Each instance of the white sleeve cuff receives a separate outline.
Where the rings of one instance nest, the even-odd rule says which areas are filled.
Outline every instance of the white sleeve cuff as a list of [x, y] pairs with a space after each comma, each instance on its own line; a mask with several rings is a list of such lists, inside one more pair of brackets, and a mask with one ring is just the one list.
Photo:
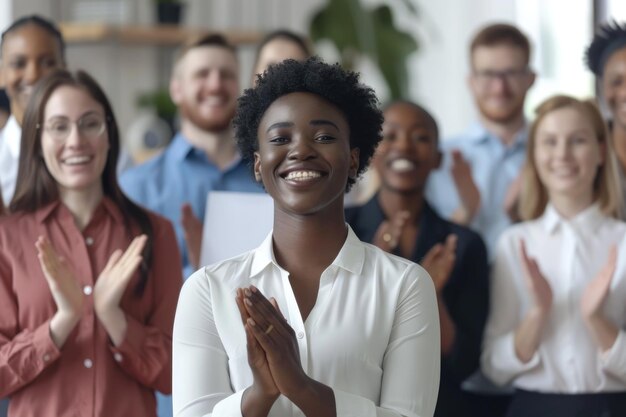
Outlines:
[[603, 370], [617, 376], [622, 380], [626, 380], [626, 334], [624, 330], [620, 330], [616, 339], [612, 347], [607, 351], [600, 354], [600, 359]]
[[503, 385], [510, 382], [519, 375], [524, 373], [540, 365], [540, 357], [537, 349], [529, 361], [525, 363], [518, 358], [515, 349], [515, 332], [510, 332], [495, 341], [491, 348], [490, 357], [485, 363], [483, 371], [493, 382], [499, 385]]
[[342, 391], [334, 389], [335, 402], [336, 408], [336, 417], [376, 417], [376, 405], [369, 399]]

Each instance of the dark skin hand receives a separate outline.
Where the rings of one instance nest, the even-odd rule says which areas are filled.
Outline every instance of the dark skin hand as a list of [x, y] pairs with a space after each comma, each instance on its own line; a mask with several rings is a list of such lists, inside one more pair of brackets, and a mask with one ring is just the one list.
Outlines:
[[253, 384], [244, 394], [242, 401], [242, 411], [245, 417], [256, 416], [266, 416], [280, 393], [286, 396], [308, 416], [332, 416], [336, 415], [334, 396], [332, 389], [308, 377], [301, 366], [298, 345], [295, 333], [280, 311], [274, 299], [270, 301], [254, 285], [244, 289], [237, 289], [237, 302], [246, 331], [248, 346], [248, 357], [254, 380]]

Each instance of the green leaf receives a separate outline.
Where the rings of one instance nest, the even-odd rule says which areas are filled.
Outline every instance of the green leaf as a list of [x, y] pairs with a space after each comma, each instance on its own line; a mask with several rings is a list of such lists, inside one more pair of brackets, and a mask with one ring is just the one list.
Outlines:
[[[418, 44], [411, 34], [398, 30], [394, 24], [392, 9], [386, 5], [380, 6], [372, 10], [364, 9], [359, 0], [329, 0], [325, 7], [320, 10], [313, 16], [310, 26], [310, 37], [315, 42], [322, 40], [329, 40], [335, 45], [342, 57], [342, 64], [345, 68], [353, 69], [353, 63], [358, 54], [369, 56], [379, 68], [390, 90], [392, 98], [398, 98], [406, 95], [409, 78], [407, 68], [407, 57], [418, 49]], [[416, 9], [409, 0], [404, 0], [409, 11], [416, 13]]]

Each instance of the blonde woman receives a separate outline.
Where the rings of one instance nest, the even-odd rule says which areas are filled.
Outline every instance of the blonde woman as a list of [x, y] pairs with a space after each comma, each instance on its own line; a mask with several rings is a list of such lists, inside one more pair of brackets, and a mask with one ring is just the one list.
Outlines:
[[486, 332], [482, 364], [485, 374], [501, 385], [510, 382], [517, 388], [508, 416], [626, 416], [626, 305], [623, 301], [626, 295], [626, 223], [617, 219], [622, 199], [617, 184], [615, 160], [601, 115], [593, 104], [565, 96], [554, 96], [540, 105], [530, 132], [520, 213], [525, 221], [506, 230], [498, 243], [491, 280], [491, 309]]

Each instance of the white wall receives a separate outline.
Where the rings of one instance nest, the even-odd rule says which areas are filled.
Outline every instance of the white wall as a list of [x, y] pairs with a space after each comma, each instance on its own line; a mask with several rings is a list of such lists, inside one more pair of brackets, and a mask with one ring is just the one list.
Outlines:
[[[527, 109], [529, 114], [535, 103], [555, 91], [571, 92], [577, 95], [587, 95], [592, 92], [592, 82], [582, 63], [582, 51], [591, 37], [591, 0], [412, 0], [420, 11], [417, 19], [406, 13], [394, 13], [400, 27], [415, 34], [420, 39], [420, 49], [410, 60], [412, 80], [407, 96], [422, 103], [432, 111], [440, 123], [444, 137], [460, 132], [476, 117], [473, 101], [466, 86], [468, 70], [468, 42], [479, 26], [496, 21], [503, 21], [517, 24], [529, 34], [535, 47], [531, 65], [539, 72], [540, 78], [530, 94]], [[83, 68], [93, 73], [109, 94], [123, 129], [139, 114], [134, 104], [138, 94], [166, 82], [173, 48], [119, 45], [111, 42], [101, 44], [71, 45], [68, 49], [68, 62], [72, 68]], [[306, 33], [311, 14], [326, 0], [185, 0], [187, 6], [185, 24], [194, 27], [205, 27], [220, 30], [230, 28], [262, 31], [282, 27]], [[72, 5], [80, 0], [0, 0], [0, 27], [4, 27], [15, 17], [36, 12], [54, 19], [69, 19], [72, 15]], [[125, 0], [133, 22], [146, 25], [154, 21], [153, 0]], [[364, 81], [376, 89], [383, 100], [387, 97], [380, 73], [366, 62], [361, 68]], [[253, 56], [253, 46], [241, 47], [242, 87], [248, 87]], [[363, 0], [368, 5], [387, 3], [397, 8], [403, 6], [400, 0]], [[332, 59], [334, 55], [328, 48], [322, 46], [319, 51], [325, 58]], [[567, 10], [567, 19], [562, 19], [563, 10]]]

